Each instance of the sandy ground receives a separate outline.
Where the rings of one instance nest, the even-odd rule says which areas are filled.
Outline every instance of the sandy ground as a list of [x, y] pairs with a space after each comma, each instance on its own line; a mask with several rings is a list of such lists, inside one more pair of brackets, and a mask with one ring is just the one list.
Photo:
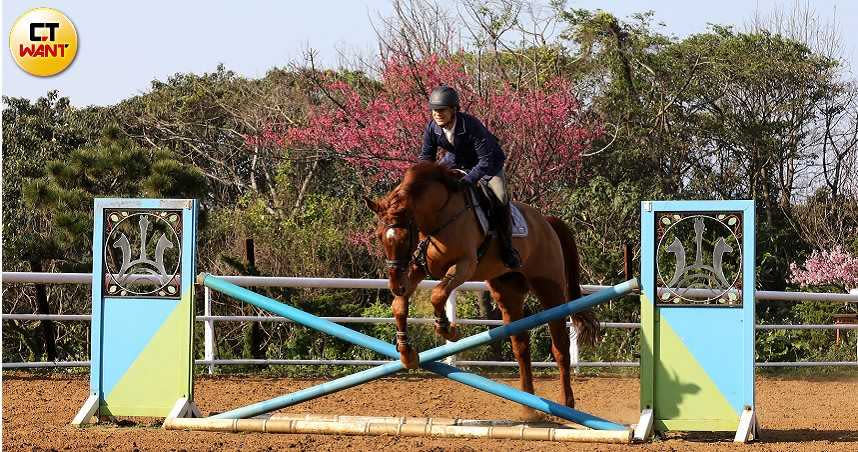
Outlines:
[[[84, 375], [36, 375], [20, 372], [3, 372], [3, 451], [75, 450], [296, 450], [305, 451], [380, 450], [438, 451], [517, 450], [564, 451], [572, 450], [607, 451], [634, 449], [667, 451], [762, 450], [768, 451], [845, 450], [858, 451], [858, 377], [827, 381], [778, 380], [758, 378], [757, 391], [758, 408], [763, 430], [761, 440], [750, 445], [733, 445], [728, 436], [708, 434], [673, 435], [647, 444], [626, 445], [554, 443], [532, 441], [379, 437], [166, 431], [159, 428], [159, 421], [150, 419], [119, 420], [118, 424], [106, 424], [80, 429], [67, 425], [88, 394], [88, 378]], [[283, 412], [352, 415], [453, 417], [476, 419], [511, 419], [521, 412], [517, 405], [445, 379], [424, 377], [420, 375], [381, 380], [290, 408]], [[290, 392], [323, 381], [231, 376], [227, 377], [198, 377], [194, 397], [203, 413], [221, 411]], [[633, 378], [577, 378], [573, 383], [579, 409], [623, 423], [635, 423], [638, 416], [638, 380]], [[554, 399], [559, 392], [556, 379], [540, 378], [536, 383], [538, 394]], [[505, 379], [508, 384], [517, 385], [517, 380]]]

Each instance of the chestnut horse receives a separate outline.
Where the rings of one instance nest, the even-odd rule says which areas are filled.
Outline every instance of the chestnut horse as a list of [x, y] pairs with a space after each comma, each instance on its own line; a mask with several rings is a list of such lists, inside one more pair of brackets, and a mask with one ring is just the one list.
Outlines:
[[[429, 162], [416, 164], [406, 172], [402, 182], [378, 202], [365, 197], [366, 204], [379, 217], [377, 233], [387, 257], [389, 286], [394, 295], [393, 308], [397, 333], [397, 349], [406, 368], [419, 367], [417, 352], [407, 340], [407, 318], [409, 298], [424, 277], [440, 278], [440, 282], [431, 292], [431, 302], [434, 309], [436, 333], [448, 340], [456, 340], [455, 326], [450, 324], [444, 309], [446, 301], [452, 291], [466, 281], [486, 281], [493, 299], [500, 309], [505, 324], [524, 317], [524, 298], [531, 290], [546, 309], [580, 297], [579, 263], [575, 239], [569, 228], [559, 218], [545, 217], [528, 205], [515, 203], [527, 221], [529, 231], [527, 236], [513, 238], [513, 244], [520, 254], [523, 266], [513, 271], [505, 267], [501, 259], [498, 241], [493, 239], [482, 256], [478, 258], [478, 249], [485, 239], [474, 212], [457, 182], [458, 174], [442, 166]], [[561, 403], [574, 408], [574, 398], [570, 381], [569, 339], [564, 318], [549, 323], [553, 355], [559, 369], [562, 386]], [[513, 352], [519, 365], [521, 390], [533, 393], [529, 334], [525, 332], [510, 338]], [[572, 315], [583, 342], [594, 343], [598, 331], [598, 323], [591, 311]], [[415, 258], [419, 241], [425, 254], [425, 265], [419, 265]]]

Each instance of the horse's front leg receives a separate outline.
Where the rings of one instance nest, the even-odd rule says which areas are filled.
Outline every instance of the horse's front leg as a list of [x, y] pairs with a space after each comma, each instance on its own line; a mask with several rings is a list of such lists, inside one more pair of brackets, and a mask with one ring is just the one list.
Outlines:
[[470, 279], [476, 269], [477, 264], [477, 260], [475, 256], [466, 256], [458, 261], [452, 266], [448, 270], [437, 286], [433, 289], [431, 297], [431, 302], [433, 306], [435, 319], [435, 332], [446, 340], [453, 341], [458, 339], [455, 326], [451, 324], [446, 314], [445, 307], [448, 298], [453, 291], [462, 284]]
[[405, 294], [395, 297], [392, 304], [392, 309], [395, 322], [396, 332], [396, 348], [400, 355], [401, 362], [407, 369], [414, 369], [419, 367], [419, 359], [417, 351], [411, 344], [408, 338], [407, 331], [407, 321], [409, 302], [410, 297], [416, 289], [418, 284], [424, 277], [422, 273], [414, 271], [409, 277], [410, 281], [409, 287]]

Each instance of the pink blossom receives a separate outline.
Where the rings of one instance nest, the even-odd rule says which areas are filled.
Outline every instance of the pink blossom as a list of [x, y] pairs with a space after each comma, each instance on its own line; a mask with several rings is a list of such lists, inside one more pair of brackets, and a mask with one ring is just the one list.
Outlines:
[[801, 268], [794, 263], [790, 264], [790, 282], [803, 286], [836, 285], [844, 288], [851, 288], [858, 287], [858, 257], [853, 256], [838, 245], [832, 251], [814, 250]]
[[257, 139], [298, 149], [323, 149], [335, 152], [355, 167], [376, 180], [394, 181], [401, 177], [402, 172], [416, 161], [422, 142], [422, 134], [429, 120], [429, 114], [426, 107], [427, 91], [443, 82], [459, 90], [463, 110], [480, 118], [498, 138], [507, 157], [506, 171], [517, 199], [534, 202], [544, 193], [544, 188], [570, 182], [580, 168], [581, 156], [602, 133], [602, 126], [584, 117], [571, 83], [560, 78], [550, 81], [539, 88], [515, 88], [507, 84], [497, 83], [488, 89], [489, 83], [483, 81], [484, 94], [475, 92], [476, 81], [456, 59], [443, 60], [435, 55], [416, 62], [395, 55], [385, 63], [381, 79], [381, 89], [369, 96], [361, 96], [358, 91], [342, 80], [331, 80], [324, 86], [343, 108], [329, 101], [313, 107], [308, 113], [306, 125], [291, 128], [281, 135], [268, 130]]
[[379, 241], [372, 230], [355, 230], [355, 231], [348, 233], [346, 237], [347, 243], [352, 246], [366, 249], [370, 255], [379, 258], [384, 257], [384, 253], [379, 244]]

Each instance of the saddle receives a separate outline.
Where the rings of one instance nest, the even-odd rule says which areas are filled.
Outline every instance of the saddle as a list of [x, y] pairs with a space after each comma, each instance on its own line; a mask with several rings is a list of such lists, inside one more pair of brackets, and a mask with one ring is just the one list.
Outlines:
[[[470, 186], [466, 195], [474, 208], [481, 230], [486, 236], [495, 234], [495, 226], [490, 220], [499, 208], [498, 203], [490, 189], [484, 183], [480, 183], [475, 186]], [[515, 204], [510, 203], [510, 211], [512, 218], [512, 237], [526, 237], [528, 234], [528, 225], [522, 213]]]
[[[475, 186], [470, 186], [464, 193], [466, 206], [474, 209], [480, 228], [485, 237], [477, 250], [478, 261], [482, 258], [493, 240], [497, 236], [496, 225], [490, 219], [495, 218], [497, 212], [501, 207], [487, 184], [479, 183]], [[418, 243], [412, 257], [413, 262], [429, 277], [433, 277], [428, 265], [427, 258], [428, 247], [430, 243], [431, 235], [429, 235]], [[528, 225], [521, 211], [514, 204], [510, 202], [510, 214], [512, 218], [512, 237], [526, 237], [528, 233]]]

